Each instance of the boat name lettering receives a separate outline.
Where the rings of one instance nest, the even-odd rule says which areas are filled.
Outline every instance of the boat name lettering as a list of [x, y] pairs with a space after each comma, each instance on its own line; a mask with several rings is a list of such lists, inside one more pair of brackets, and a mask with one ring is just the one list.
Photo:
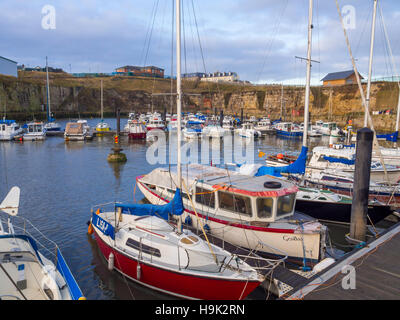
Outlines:
[[297, 236], [292, 236], [284, 235], [283, 238], [284, 241], [302, 241], [302, 238]]
[[96, 223], [96, 227], [97, 227], [104, 233], [105, 233], [108, 227], [108, 224], [104, 221], [100, 219], [97, 219]]

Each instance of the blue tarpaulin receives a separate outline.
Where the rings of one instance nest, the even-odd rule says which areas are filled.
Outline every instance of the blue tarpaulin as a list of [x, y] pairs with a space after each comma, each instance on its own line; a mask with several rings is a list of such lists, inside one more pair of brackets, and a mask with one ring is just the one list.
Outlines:
[[355, 164], [355, 160], [353, 159], [337, 158], [333, 157], [323, 156], [323, 159], [329, 162], [334, 163], [342, 163], [348, 165], [353, 165]]
[[398, 131], [395, 132], [391, 134], [389, 134], [377, 135], [378, 140], [379, 139], [386, 139], [386, 141], [388, 141], [397, 142], [398, 136]]
[[168, 220], [168, 214], [177, 215], [182, 215], [184, 211], [182, 199], [181, 192], [179, 188], [177, 188], [173, 200], [167, 204], [163, 205], [141, 204], [116, 204], [116, 208], [122, 208], [122, 213], [140, 216], [149, 215], [156, 216]]
[[12, 125], [10, 124], [15, 123], [15, 120], [0, 120], [0, 124]]
[[300, 154], [296, 160], [296, 161], [290, 164], [290, 165], [279, 167], [270, 167], [266, 166], [260, 167], [255, 175], [256, 176], [270, 175], [278, 177], [282, 176], [281, 175], [281, 173], [304, 174], [305, 172], [307, 157], [308, 148], [303, 146]]

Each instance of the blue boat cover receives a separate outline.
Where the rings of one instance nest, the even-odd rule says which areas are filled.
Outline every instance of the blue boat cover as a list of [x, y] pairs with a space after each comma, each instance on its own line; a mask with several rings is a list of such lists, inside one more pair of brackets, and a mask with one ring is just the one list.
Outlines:
[[281, 173], [304, 174], [305, 172], [307, 157], [308, 147], [307, 147], [302, 146], [301, 152], [296, 161], [290, 164], [290, 165], [279, 167], [272, 167], [264, 166], [260, 167], [255, 175], [256, 176], [270, 175], [278, 177], [282, 176], [281, 175]]
[[72, 274], [66, 262], [59, 249], [58, 247], [57, 250], [57, 269], [63, 276], [68, 286], [69, 291], [73, 300], [79, 300], [79, 298], [83, 298], [84, 297], [80, 288]]
[[333, 157], [323, 156], [323, 159], [329, 162], [334, 163], [342, 163], [348, 165], [354, 165], [356, 160], [352, 159], [337, 158]]
[[12, 125], [10, 124], [15, 123], [15, 120], [0, 120], [0, 124]]
[[163, 205], [141, 204], [116, 204], [116, 208], [122, 208], [122, 213], [140, 216], [148, 215], [155, 216], [168, 220], [168, 214], [177, 215], [182, 215], [184, 211], [181, 192], [179, 188], [177, 188], [173, 200], [167, 204]]
[[398, 142], [397, 141], [398, 137], [398, 133], [400, 132], [397, 131], [391, 134], [389, 134], [377, 135], [377, 138], [386, 139], [386, 141]]

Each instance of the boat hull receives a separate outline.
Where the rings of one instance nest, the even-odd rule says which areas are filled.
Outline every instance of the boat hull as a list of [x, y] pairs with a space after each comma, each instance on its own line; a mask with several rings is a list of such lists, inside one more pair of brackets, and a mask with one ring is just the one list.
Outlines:
[[[188, 299], [215, 300], [234, 300], [243, 299], [255, 289], [260, 283], [259, 281], [233, 280], [217, 279], [219, 278], [192, 275], [186, 272], [179, 272], [166, 269], [137, 260], [132, 257], [127, 255], [120, 251], [113, 248], [102, 239], [97, 232], [96, 228], [94, 228], [94, 233], [96, 241], [106, 261], [112, 252], [114, 256], [114, 268], [121, 273], [130, 279], [138, 283], [155, 290], [175, 296]], [[138, 272], [138, 263], [140, 266], [140, 272]]]
[[[307, 215], [311, 216], [317, 219], [332, 221], [337, 222], [350, 222], [351, 218], [351, 203], [326, 203], [296, 199], [296, 210], [307, 213]], [[368, 206], [368, 215], [371, 220], [373, 224], [375, 224], [382, 220], [392, 212], [389, 206], [379, 205], [374, 206]], [[366, 222], [370, 223], [369, 220]]]
[[141, 140], [146, 139], [146, 132], [143, 132], [139, 133], [130, 133], [128, 134], [128, 138], [132, 140]]
[[290, 137], [301, 137], [303, 136], [303, 132], [299, 131], [298, 132], [296, 131], [288, 131], [280, 130], [276, 130], [276, 134], [281, 136]]

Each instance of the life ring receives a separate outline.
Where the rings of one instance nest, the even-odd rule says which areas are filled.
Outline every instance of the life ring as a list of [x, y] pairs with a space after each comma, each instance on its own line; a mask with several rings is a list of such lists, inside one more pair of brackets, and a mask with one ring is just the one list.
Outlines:
[[264, 187], [267, 188], [272, 189], [276, 189], [281, 188], [282, 184], [280, 182], [274, 181], [267, 181], [264, 183]]

